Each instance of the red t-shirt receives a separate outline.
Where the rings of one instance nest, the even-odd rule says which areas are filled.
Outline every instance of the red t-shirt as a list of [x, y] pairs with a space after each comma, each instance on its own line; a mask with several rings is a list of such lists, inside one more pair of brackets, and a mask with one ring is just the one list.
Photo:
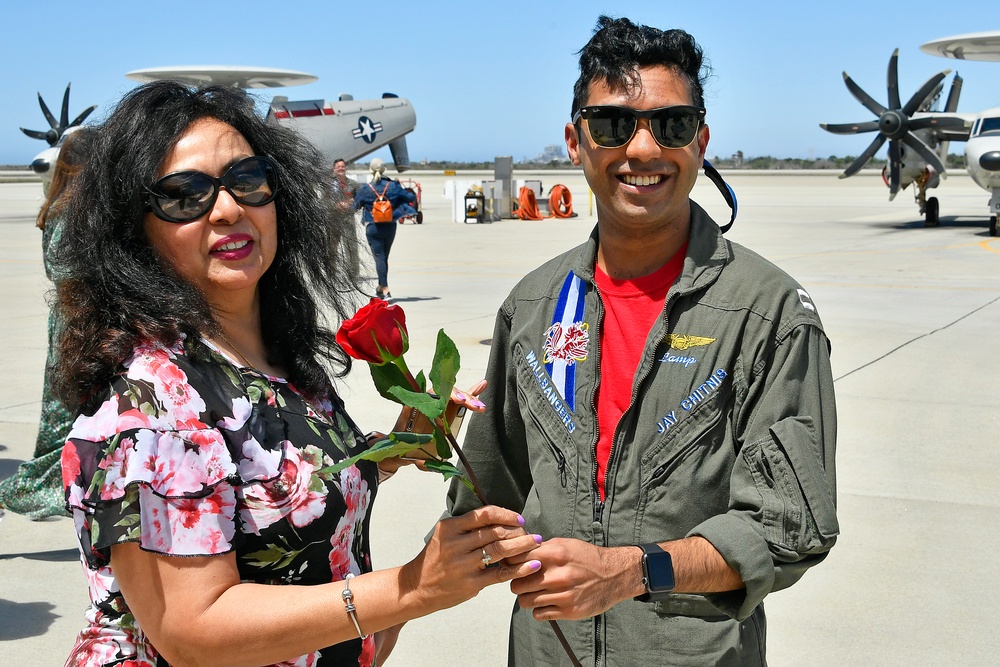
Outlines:
[[595, 281], [600, 291], [604, 308], [604, 317], [600, 328], [601, 378], [596, 395], [597, 417], [599, 438], [596, 446], [597, 484], [601, 500], [605, 499], [605, 478], [615, 432], [621, 417], [630, 405], [635, 374], [641, 359], [649, 332], [663, 310], [666, 294], [681, 272], [687, 248], [687, 243], [663, 266], [653, 273], [633, 279], [615, 280], [595, 265]]

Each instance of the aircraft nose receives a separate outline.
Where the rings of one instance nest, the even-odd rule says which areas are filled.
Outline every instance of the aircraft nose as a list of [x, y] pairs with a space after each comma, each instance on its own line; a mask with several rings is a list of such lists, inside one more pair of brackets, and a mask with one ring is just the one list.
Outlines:
[[42, 159], [34, 159], [30, 165], [33, 172], [39, 175], [46, 173], [49, 169], [50, 165], [48, 160]]
[[981, 156], [979, 160], [980, 166], [987, 171], [1000, 172], [1000, 151], [989, 151]]

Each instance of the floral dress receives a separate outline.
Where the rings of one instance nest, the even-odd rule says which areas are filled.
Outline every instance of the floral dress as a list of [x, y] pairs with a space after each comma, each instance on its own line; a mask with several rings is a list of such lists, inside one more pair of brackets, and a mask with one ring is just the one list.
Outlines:
[[[364, 439], [331, 387], [323, 400], [307, 400], [288, 382], [233, 363], [207, 342], [138, 348], [113, 380], [97, 412], [77, 418], [63, 451], [62, 466], [68, 506], [75, 520], [91, 602], [86, 614], [87, 626], [80, 634], [66, 663], [67, 667], [161, 667], [167, 664], [139, 627], [117, 585], [109, 548], [114, 544], [137, 542], [145, 551], [177, 557], [219, 555], [234, 551], [242, 581], [266, 584], [319, 585], [371, 570], [368, 533], [370, 509], [377, 486], [377, 468], [367, 461], [332, 475], [323, 469], [367, 447]], [[371, 665], [374, 657], [374, 636], [325, 648], [280, 665], [309, 667]]]

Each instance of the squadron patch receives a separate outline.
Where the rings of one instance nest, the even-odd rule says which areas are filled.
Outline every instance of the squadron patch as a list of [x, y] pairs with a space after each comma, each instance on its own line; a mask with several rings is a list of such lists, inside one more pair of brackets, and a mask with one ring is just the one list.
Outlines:
[[570, 411], [575, 411], [575, 386], [576, 364], [587, 359], [589, 343], [589, 325], [583, 321], [586, 286], [583, 280], [570, 271], [563, 283], [553, 316], [552, 323], [545, 333], [542, 343], [542, 361], [555, 389], [561, 397]]

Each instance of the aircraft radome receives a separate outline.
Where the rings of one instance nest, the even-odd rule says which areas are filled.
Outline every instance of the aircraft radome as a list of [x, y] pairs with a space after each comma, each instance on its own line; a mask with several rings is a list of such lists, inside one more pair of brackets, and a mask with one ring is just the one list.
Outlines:
[[[271, 100], [267, 114], [267, 121], [288, 125], [305, 135], [329, 161], [341, 157], [350, 163], [388, 144], [397, 172], [406, 171], [410, 166], [405, 135], [413, 131], [417, 122], [411, 102], [392, 93], [384, 93], [381, 99], [354, 100], [352, 95], [342, 94], [334, 103], [321, 99], [292, 101], [284, 96], [276, 96]], [[173, 80], [196, 86], [215, 84], [254, 89], [286, 87], [314, 82], [318, 77], [298, 71], [272, 68], [255, 68], [224, 66], [185, 66], [150, 68], [128, 72], [125, 76], [136, 81]], [[50, 126], [49, 131], [22, 130], [29, 137], [47, 140], [50, 147], [35, 157], [31, 166], [47, 188], [62, 140], [85, 120], [97, 106], [91, 106], [72, 121], [67, 120], [70, 86], [66, 86], [60, 119], [53, 117], [39, 93], [39, 103]]]
[[[901, 103], [898, 85], [898, 48], [890, 58], [887, 77], [888, 105], [883, 106], [864, 91], [844, 72], [844, 81], [852, 95], [878, 118], [870, 121], [842, 124], [821, 124], [822, 129], [839, 134], [878, 133], [866, 150], [840, 176], [848, 177], [859, 171], [888, 141], [888, 164], [883, 170], [883, 178], [890, 191], [890, 200], [912, 183], [914, 187], [914, 197], [927, 226], [936, 226], [939, 221], [939, 205], [936, 197], [926, 197], [927, 190], [938, 186], [941, 178], [946, 176], [944, 163], [950, 141], [965, 141], [965, 169], [975, 183], [991, 193], [989, 231], [991, 236], [997, 236], [1000, 211], [1000, 106], [975, 113], [958, 113], [957, 109], [962, 86], [962, 78], [955, 73], [943, 110], [933, 109], [943, 90], [943, 82], [951, 70], [945, 70], [931, 77], [905, 104]], [[1000, 61], [1000, 30], [954, 36], [926, 43], [920, 49], [932, 55], [970, 60]]]

